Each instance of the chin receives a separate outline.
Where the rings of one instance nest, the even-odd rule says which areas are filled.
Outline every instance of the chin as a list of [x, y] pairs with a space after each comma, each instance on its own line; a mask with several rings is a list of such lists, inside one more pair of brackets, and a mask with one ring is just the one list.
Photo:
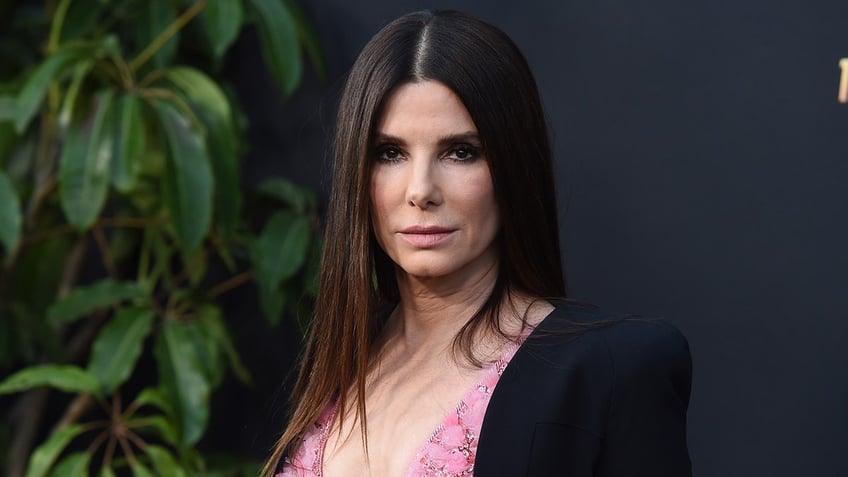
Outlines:
[[418, 263], [400, 264], [398, 267], [400, 272], [403, 274], [420, 279], [434, 279], [447, 276], [457, 271], [457, 268], [446, 264], [434, 263], [434, 260], [429, 260], [425, 263]]
[[436, 279], [450, 275], [450, 271], [446, 271], [439, 268], [429, 267], [410, 267], [409, 269], [401, 268], [402, 273], [411, 277], [428, 280], [431, 279]]

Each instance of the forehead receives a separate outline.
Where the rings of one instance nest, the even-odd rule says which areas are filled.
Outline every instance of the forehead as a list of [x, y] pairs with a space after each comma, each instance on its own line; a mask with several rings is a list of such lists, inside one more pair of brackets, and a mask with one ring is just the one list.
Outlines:
[[377, 125], [376, 133], [394, 136], [424, 134], [448, 134], [460, 132], [477, 132], [472, 118], [459, 97], [449, 88], [440, 82], [431, 80], [404, 83], [395, 88], [387, 98]]

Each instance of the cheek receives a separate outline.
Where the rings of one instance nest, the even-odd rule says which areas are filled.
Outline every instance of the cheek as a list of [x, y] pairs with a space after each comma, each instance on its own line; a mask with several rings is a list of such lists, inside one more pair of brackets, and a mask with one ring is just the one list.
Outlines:
[[390, 204], [395, 192], [392, 188], [392, 184], [398, 181], [392, 181], [390, 175], [384, 171], [375, 170], [371, 175], [370, 190], [371, 209], [372, 215], [377, 214], [383, 214]]
[[457, 190], [461, 191], [460, 199], [466, 208], [482, 221], [487, 221], [490, 219], [497, 220], [498, 214], [496, 200], [491, 179], [487, 170], [484, 174], [478, 174], [467, 179]]

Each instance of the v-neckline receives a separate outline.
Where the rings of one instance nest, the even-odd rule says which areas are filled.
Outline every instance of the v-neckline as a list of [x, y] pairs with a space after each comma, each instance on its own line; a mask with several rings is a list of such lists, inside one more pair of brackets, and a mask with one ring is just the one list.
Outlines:
[[[480, 387], [487, 386], [493, 372], [499, 376], [492, 385], [489, 391], [490, 396], [500, 376], [518, 349], [535, 328], [535, 326], [530, 326], [528, 331], [522, 334], [517, 341], [508, 342], [500, 358], [486, 366], [479, 371], [479, 377], [473, 386], [464, 393], [457, 404], [445, 414], [439, 423], [429, 436], [416, 450], [412, 455], [412, 459], [407, 468], [405, 476], [409, 476], [417, 463], [417, 458], [432, 442], [446, 426], [447, 422], [454, 416], [458, 416], [464, 406], [476, 392], [481, 392]], [[316, 477], [323, 477], [324, 455], [330, 433], [335, 422], [339, 407], [338, 399], [334, 399], [331, 409], [323, 424], [315, 464], [312, 468], [317, 470]]]

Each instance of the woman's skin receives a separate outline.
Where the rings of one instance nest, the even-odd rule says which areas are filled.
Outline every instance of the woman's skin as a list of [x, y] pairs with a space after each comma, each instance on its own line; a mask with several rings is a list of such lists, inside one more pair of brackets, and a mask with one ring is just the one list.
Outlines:
[[[375, 162], [371, 179], [372, 224], [378, 243], [395, 263], [401, 302], [390, 318], [380, 340], [380, 349], [366, 383], [366, 398], [369, 459], [363, 453], [361, 429], [351, 410], [337, 417], [324, 453], [323, 474], [328, 477], [355, 476], [389, 477], [404, 476], [416, 453], [477, 380], [480, 369], [452, 358], [451, 344], [458, 331], [482, 304], [493, 287], [497, 272], [497, 234], [500, 223], [490, 172], [473, 120], [459, 98], [440, 82], [426, 80], [402, 84], [389, 96], [377, 127], [371, 159]], [[498, 358], [503, 342], [493, 337], [480, 336], [475, 351], [480, 358]], [[546, 302], [537, 302], [527, 314], [530, 324], [539, 322], [553, 308]], [[532, 299], [515, 295], [514, 303], [519, 316], [527, 311]], [[502, 320], [506, 332], [518, 332], [520, 320]]]

